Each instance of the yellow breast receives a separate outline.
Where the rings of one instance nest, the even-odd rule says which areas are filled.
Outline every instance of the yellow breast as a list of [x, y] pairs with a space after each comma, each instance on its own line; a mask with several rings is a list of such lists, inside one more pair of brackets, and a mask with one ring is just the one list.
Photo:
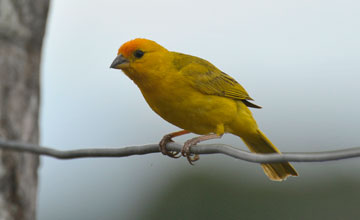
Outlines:
[[179, 79], [174, 82], [165, 82], [160, 83], [153, 89], [149, 90], [140, 88], [144, 97], [151, 108], [165, 120], [183, 129], [199, 134], [216, 133], [219, 125], [225, 125], [231, 122], [237, 114], [237, 106], [236, 101], [227, 98], [211, 95], [207, 95], [203, 94], [186, 84], [186, 79]]

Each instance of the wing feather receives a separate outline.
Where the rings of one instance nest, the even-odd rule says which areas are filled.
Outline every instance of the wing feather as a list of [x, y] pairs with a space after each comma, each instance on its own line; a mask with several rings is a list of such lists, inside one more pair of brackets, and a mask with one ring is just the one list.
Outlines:
[[201, 92], [205, 94], [214, 95], [230, 98], [236, 100], [242, 100], [247, 106], [255, 108], [262, 108], [246, 100], [253, 100], [248, 94], [244, 88], [234, 79], [232, 77], [221, 71], [209, 62], [200, 58], [188, 55], [173, 52], [174, 54], [174, 66], [183, 74], [187, 77], [189, 77], [193, 87]]

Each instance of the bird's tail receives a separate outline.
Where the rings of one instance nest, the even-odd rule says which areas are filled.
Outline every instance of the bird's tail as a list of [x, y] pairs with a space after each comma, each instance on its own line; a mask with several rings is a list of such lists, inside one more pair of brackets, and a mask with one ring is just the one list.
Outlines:
[[[257, 128], [257, 133], [250, 135], [246, 135], [241, 137], [250, 150], [251, 151], [257, 153], [281, 153], [262, 132], [258, 129]], [[281, 163], [261, 164], [263, 169], [264, 169], [265, 174], [272, 180], [276, 181], [280, 181], [284, 180], [289, 176], [298, 176], [297, 172], [296, 171], [290, 163], [286, 162]]]

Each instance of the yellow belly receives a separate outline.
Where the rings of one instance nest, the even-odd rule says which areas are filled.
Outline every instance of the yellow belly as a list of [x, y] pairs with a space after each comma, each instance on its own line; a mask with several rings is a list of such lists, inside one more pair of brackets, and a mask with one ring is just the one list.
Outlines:
[[237, 104], [235, 100], [217, 96], [203, 94], [189, 87], [180, 91], [173, 87], [171, 90], [163, 91], [165, 90], [148, 92], [142, 91], [144, 97], [152, 109], [164, 119], [172, 124], [181, 128], [197, 134], [219, 133], [223, 134], [226, 130], [226, 126], [236, 119], [237, 111]]

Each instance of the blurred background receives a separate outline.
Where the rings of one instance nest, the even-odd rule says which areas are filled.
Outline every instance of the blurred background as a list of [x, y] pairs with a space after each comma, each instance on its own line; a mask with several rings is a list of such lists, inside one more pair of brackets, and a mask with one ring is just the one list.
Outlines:
[[[306, 152], [338, 149], [359, 146], [360, 112], [359, 94], [360, 70], [360, 2], [353, 0], [288, 0], [220, 1], [160, 0], [152, 1], [140, 0], [134, 1], [52, 0], [43, 50], [42, 77], [41, 144], [64, 150], [95, 147], [117, 147], [158, 143], [164, 134], [179, 130], [155, 114], [147, 105], [136, 85], [119, 70], [108, 69], [122, 43], [140, 36], [154, 40], [170, 50], [195, 55], [208, 60], [240, 82], [263, 109], [252, 111], [260, 127], [282, 152]], [[258, 164], [253, 164], [220, 155], [204, 155], [193, 167], [183, 158], [175, 160], [159, 154], [122, 158], [82, 159], [64, 161], [42, 157], [38, 205], [38, 220], [85, 219], [89, 220], [140, 219], [358, 219], [359, 214], [360, 190], [359, 159], [318, 163], [293, 163], [301, 176], [280, 183], [269, 181]], [[229, 144], [244, 149], [244, 145], [238, 137], [226, 135], [221, 139], [212, 142]], [[193, 136], [187, 135], [176, 140], [182, 142]]]

